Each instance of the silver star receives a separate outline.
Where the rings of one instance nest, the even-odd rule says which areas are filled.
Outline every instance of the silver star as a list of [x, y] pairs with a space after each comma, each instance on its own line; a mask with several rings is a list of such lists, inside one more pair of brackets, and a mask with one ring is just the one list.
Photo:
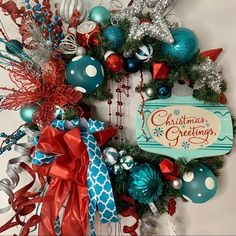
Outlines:
[[[181, 23], [179, 20], [172, 15], [168, 13], [165, 15], [167, 9], [174, 6], [177, 0], [134, 0], [133, 5], [125, 9], [120, 12], [116, 13], [112, 16], [112, 22], [118, 22], [122, 20], [127, 19], [130, 21], [131, 25], [129, 36], [129, 38], [136, 40], [140, 40], [148, 35], [166, 43], [173, 43], [174, 41], [171, 33], [169, 28], [175, 28], [180, 27]], [[141, 22], [137, 16], [141, 14], [145, 6], [150, 9], [150, 14], [151, 22]]]

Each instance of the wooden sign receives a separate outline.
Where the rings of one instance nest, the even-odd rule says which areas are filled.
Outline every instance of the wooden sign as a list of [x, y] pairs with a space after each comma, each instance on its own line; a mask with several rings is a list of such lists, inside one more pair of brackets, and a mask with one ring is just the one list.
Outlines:
[[169, 99], [157, 100], [149, 101], [145, 103], [144, 112], [145, 117], [143, 122], [142, 116], [140, 115], [141, 105], [138, 111], [137, 118], [137, 141], [140, 148], [146, 151], [163, 155], [176, 159], [180, 158], [184, 158], [189, 161], [198, 158], [223, 155], [231, 151], [233, 144], [233, 129], [231, 116], [227, 107], [223, 105], [213, 105], [202, 102], [190, 97], [177, 97], [173, 96]]

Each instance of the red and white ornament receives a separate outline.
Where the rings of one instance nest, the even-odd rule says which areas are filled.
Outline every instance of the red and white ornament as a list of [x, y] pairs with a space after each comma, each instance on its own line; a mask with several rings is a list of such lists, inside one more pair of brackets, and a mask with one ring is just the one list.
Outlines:
[[89, 48], [100, 45], [100, 41], [98, 38], [98, 34], [100, 33], [100, 29], [98, 25], [94, 22], [90, 21], [86, 21], [79, 25], [77, 29], [77, 35], [76, 35], [79, 45], [83, 47], [87, 47]]
[[104, 57], [105, 59], [106, 66], [110, 71], [115, 73], [119, 73], [123, 70], [124, 64], [124, 60], [122, 56], [112, 51], [108, 51], [105, 55]]
[[80, 22], [85, 18], [87, 11], [87, 7], [85, 3], [87, 1], [79, 0], [59, 0], [58, 3], [57, 7], [59, 15], [65, 22], [70, 23], [72, 16], [76, 13], [74, 12], [78, 12], [79, 17], [78, 21]]

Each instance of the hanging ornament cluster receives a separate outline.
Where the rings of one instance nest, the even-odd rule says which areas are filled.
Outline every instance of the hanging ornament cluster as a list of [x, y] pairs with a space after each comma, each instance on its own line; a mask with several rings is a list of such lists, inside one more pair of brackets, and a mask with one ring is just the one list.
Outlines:
[[109, 168], [110, 172], [116, 175], [120, 174], [124, 171], [126, 170], [127, 171], [131, 170], [134, 166], [135, 164], [134, 160], [132, 157], [132, 156], [126, 154], [126, 151], [122, 150], [119, 153], [116, 148], [111, 147], [107, 147], [103, 152], [103, 155], [105, 162]]

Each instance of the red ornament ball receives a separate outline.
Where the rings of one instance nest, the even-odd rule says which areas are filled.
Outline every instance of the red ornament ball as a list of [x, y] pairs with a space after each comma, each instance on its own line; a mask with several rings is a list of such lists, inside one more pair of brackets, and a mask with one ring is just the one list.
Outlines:
[[110, 71], [115, 73], [119, 73], [123, 70], [124, 64], [124, 60], [122, 56], [112, 51], [108, 51], [105, 55], [105, 60], [106, 66]]

